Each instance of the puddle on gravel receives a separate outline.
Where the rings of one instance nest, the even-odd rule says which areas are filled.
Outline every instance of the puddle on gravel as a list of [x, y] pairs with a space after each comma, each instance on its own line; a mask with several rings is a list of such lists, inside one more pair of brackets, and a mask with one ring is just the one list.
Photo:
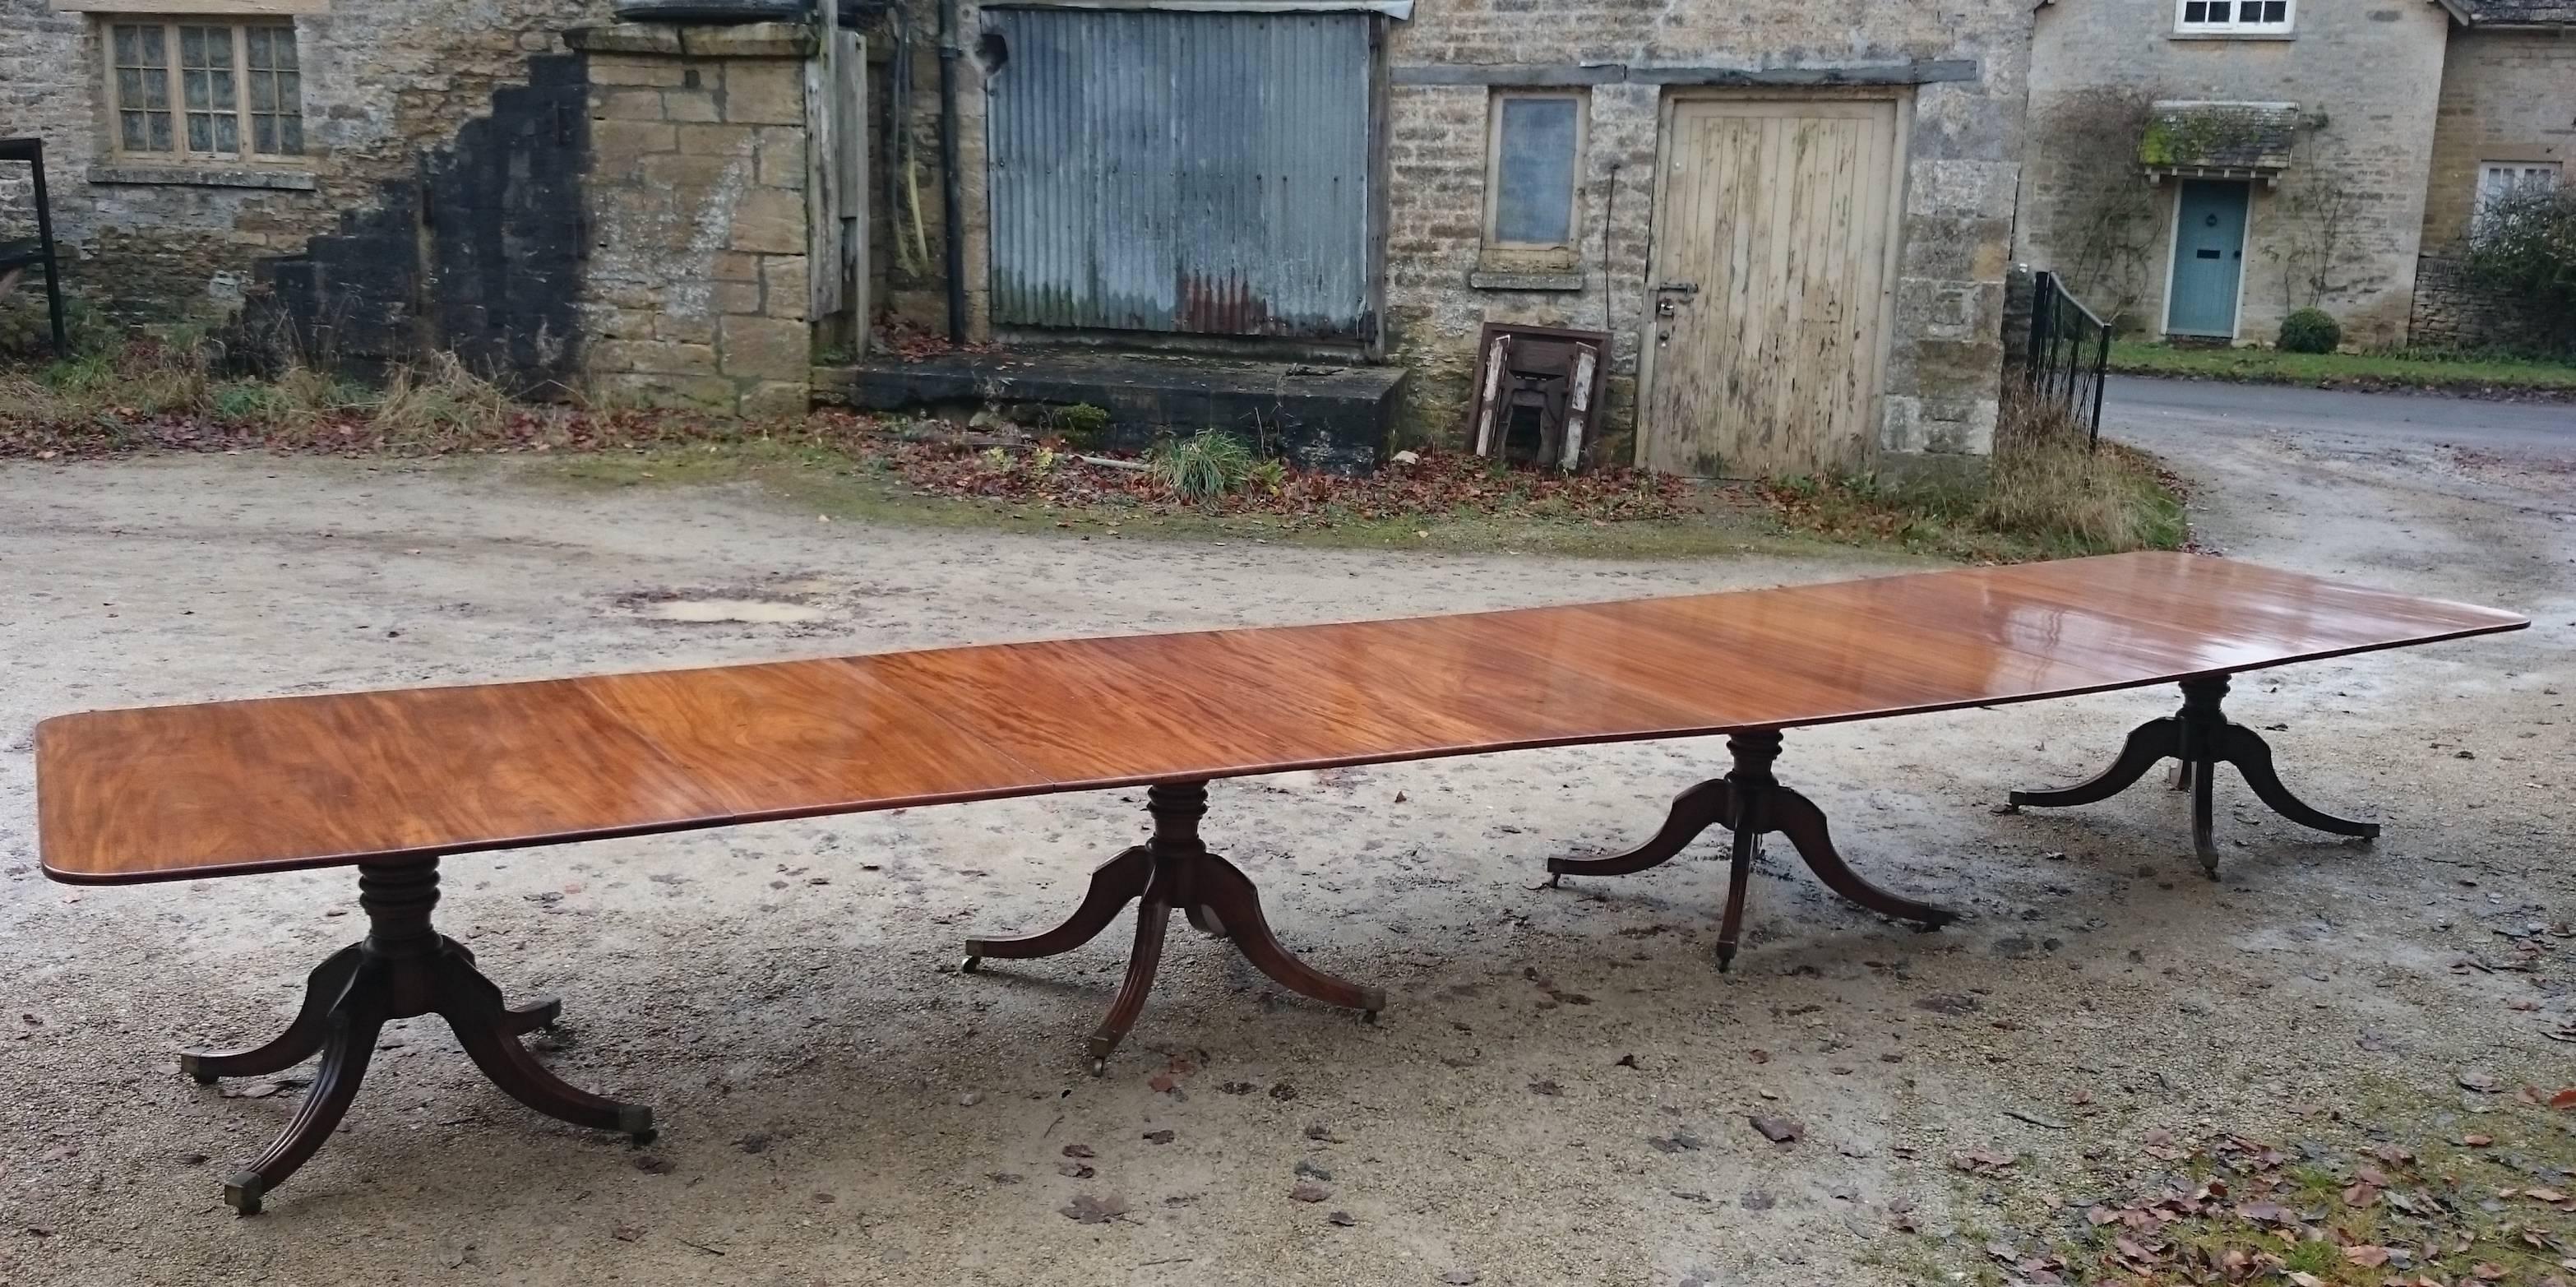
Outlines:
[[735, 599], [679, 599], [643, 605], [638, 614], [656, 620], [689, 623], [709, 623], [732, 622], [762, 624], [800, 623], [820, 620], [826, 615], [822, 609], [797, 603]]
[[675, 591], [645, 591], [618, 595], [614, 606], [623, 611], [647, 620], [681, 624], [800, 624], [824, 620], [829, 614], [827, 609], [802, 601], [792, 585], [788, 594], [774, 595], [757, 590]]

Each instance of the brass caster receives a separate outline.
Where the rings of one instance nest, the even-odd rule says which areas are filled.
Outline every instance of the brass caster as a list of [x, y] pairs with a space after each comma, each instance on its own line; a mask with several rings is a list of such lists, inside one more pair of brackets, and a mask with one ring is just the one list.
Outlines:
[[958, 968], [961, 973], [978, 973], [983, 958], [979, 955], [970, 953], [963, 958]]
[[1095, 1057], [1089, 1061], [1089, 1071], [1095, 1078], [1104, 1076], [1106, 1067], [1105, 1058]]
[[1373, 1026], [1379, 1024], [1379, 1010], [1366, 1010], [1361, 1013], [1360, 1018], [1363, 1023]]

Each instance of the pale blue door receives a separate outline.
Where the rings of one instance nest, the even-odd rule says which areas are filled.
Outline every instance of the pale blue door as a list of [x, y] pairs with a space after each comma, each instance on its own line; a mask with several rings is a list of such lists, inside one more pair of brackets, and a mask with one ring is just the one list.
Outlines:
[[2240, 182], [2185, 180], [2180, 193], [2168, 331], [2176, 334], [2234, 339], [2250, 185]]

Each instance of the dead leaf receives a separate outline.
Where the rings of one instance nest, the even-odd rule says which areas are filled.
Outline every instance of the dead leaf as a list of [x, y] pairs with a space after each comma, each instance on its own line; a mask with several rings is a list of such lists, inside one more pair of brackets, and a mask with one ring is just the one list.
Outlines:
[[2348, 1262], [2370, 1268], [2384, 1266], [2390, 1259], [2389, 1249], [2382, 1246], [2366, 1244], [2344, 1247], [2343, 1254]]
[[2576, 1085], [2559, 1090], [2548, 1097], [2547, 1104], [2550, 1108], [2564, 1110], [2576, 1110]]
[[1782, 1117], [1754, 1115], [1748, 1119], [1751, 1126], [1765, 1138], [1776, 1145], [1790, 1145], [1804, 1136], [1805, 1127], [1794, 1119]]
[[1310, 1180], [1298, 1182], [1292, 1189], [1289, 1196], [1295, 1201], [1311, 1203], [1319, 1203], [1332, 1196], [1333, 1189]]
[[1115, 1194], [1100, 1196], [1082, 1194], [1075, 1197], [1067, 1204], [1059, 1209], [1059, 1213], [1082, 1224], [1102, 1224], [1125, 1214], [1128, 1208], [1122, 1197]]

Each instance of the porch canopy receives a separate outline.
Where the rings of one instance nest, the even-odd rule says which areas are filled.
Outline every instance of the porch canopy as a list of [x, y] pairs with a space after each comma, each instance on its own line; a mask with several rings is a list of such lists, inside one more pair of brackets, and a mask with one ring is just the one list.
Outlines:
[[2149, 119], [2139, 143], [2139, 160], [2151, 182], [2160, 182], [2168, 177], [2261, 180], [2269, 186], [2290, 163], [2301, 111], [2294, 102], [2158, 101], [2152, 104]]

